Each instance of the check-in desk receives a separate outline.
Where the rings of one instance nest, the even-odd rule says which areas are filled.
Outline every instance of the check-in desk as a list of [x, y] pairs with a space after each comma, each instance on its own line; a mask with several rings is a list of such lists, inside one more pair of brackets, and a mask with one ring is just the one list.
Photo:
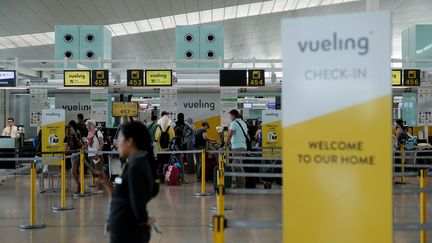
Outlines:
[[[0, 137], [0, 157], [3, 158], [13, 158], [17, 157], [14, 153], [16, 152], [19, 146], [18, 140], [14, 138], [2, 137]], [[14, 169], [16, 168], [15, 161], [0, 161], [0, 169]]]

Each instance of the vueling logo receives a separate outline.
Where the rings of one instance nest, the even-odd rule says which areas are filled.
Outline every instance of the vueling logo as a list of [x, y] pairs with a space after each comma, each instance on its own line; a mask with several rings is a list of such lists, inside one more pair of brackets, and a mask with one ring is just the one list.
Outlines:
[[[361, 37], [356, 39], [354, 38], [342, 38], [338, 37], [337, 33], [335, 31], [330, 38], [326, 39], [318, 40], [314, 40], [298, 41], [298, 47], [302, 53], [307, 52], [320, 52], [343, 51], [356, 51], [358, 55], [364, 55], [368, 54], [369, 50], [369, 37]], [[374, 34], [370, 31], [370, 35]]]

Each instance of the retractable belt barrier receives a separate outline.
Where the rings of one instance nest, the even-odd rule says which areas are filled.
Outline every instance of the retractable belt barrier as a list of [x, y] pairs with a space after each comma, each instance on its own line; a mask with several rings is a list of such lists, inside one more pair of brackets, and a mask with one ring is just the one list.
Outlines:
[[[64, 152], [61, 156], [45, 157], [8, 158], [0, 158], [0, 161], [30, 162], [30, 166], [25, 167], [14, 170], [14, 172], [10, 172], [0, 173], [0, 176], [4, 176], [14, 174], [18, 172], [24, 172], [30, 170], [30, 196], [29, 219], [29, 223], [20, 225], [20, 228], [25, 229], [33, 229], [42, 228], [46, 226], [45, 224], [40, 224], [36, 223], [36, 202], [37, 204], [36, 195], [36, 187], [37, 165], [42, 163], [47, 164], [52, 164], [57, 162], [61, 159], [61, 175], [62, 179], [61, 194], [61, 204], [59, 208], [64, 209], [66, 206], [66, 177], [65, 158], [72, 158], [78, 154], [71, 153], [71, 154], [65, 157]], [[51, 154], [62, 154], [60, 153], [48, 153]]]

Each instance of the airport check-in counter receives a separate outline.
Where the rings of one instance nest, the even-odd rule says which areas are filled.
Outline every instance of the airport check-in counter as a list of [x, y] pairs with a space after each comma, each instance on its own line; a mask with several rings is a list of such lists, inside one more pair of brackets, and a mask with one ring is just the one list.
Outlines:
[[[0, 137], [0, 156], [3, 158], [13, 158], [17, 156], [14, 153], [18, 151], [20, 147], [20, 143], [21, 139], [12, 138], [8, 137]], [[16, 168], [15, 161], [0, 161], [0, 169], [14, 169]]]

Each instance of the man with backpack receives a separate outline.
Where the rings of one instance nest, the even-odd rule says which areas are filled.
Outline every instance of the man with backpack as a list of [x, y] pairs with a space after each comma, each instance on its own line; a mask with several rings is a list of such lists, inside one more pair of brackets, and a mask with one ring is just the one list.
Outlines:
[[[207, 131], [210, 127], [208, 122], [204, 120], [201, 124], [201, 129], [197, 131], [197, 132], [194, 137], [192, 143], [194, 148], [198, 150], [205, 149], [207, 145], [207, 142], [209, 139], [207, 132]], [[201, 175], [202, 167], [201, 169], [202, 163], [202, 155], [200, 152], [199, 154], [195, 154], [195, 158], [197, 167], [197, 181], [201, 181]]]
[[[231, 121], [232, 121], [230, 125], [228, 134], [227, 143], [231, 145], [231, 149], [233, 152], [233, 157], [242, 157], [247, 156], [243, 153], [235, 154], [236, 151], [242, 152], [250, 150], [250, 139], [248, 136], [248, 130], [247, 125], [241, 118], [241, 116], [238, 110], [231, 110], [229, 113]], [[245, 178], [240, 176], [235, 178], [236, 180], [236, 186], [239, 188], [245, 188]], [[245, 173], [243, 167], [232, 167], [233, 171], [237, 173]], [[242, 164], [242, 160], [238, 159], [234, 159], [232, 163], [235, 164]]]
[[[172, 126], [171, 125], [171, 121], [167, 115], [165, 115], [160, 118], [158, 122], [158, 126], [155, 132], [155, 140], [157, 147], [157, 151], [168, 151], [172, 140], [175, 136], [174, 130]], [[157, 154], [157, 158], [159, 162], [160, 166], [159, 172], [162, 177], [163, 174], [163, 168], [165, 164], [169, 163], [170, 159], [170, 155], [168, 154]]]
[[195, 129], [189, 124], [185, 122], [185, 118], [183, 113], [179, 113], [177, 117], [177, 121], [175, 123], [175, 129], [179, 128], [180, 129], [182, 130], [181, 139], [181, 145], [180, 150], [187, 150], [188, 148], [188, 144], [193, 137], [195, 133]]

